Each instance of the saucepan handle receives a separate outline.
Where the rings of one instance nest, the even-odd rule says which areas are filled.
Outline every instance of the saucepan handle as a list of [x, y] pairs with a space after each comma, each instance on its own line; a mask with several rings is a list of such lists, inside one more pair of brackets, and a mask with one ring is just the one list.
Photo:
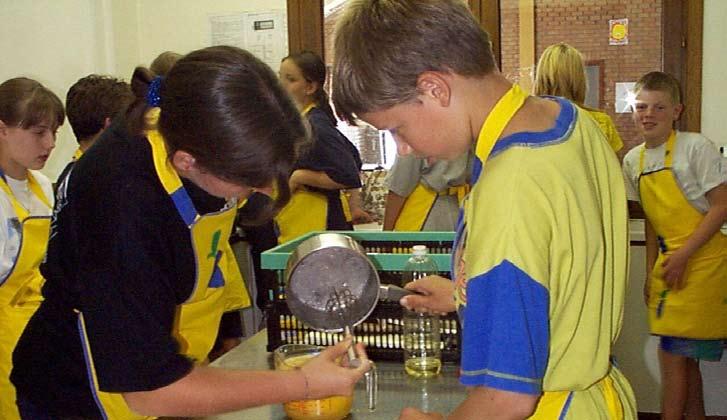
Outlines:
[[403, 297], [408, 295], [417, 294], [416, 292], [409, 290], [403, 288], [398, 286], [392, 285], [379, 285], [379, 299], [387, 301], [399, 301]]

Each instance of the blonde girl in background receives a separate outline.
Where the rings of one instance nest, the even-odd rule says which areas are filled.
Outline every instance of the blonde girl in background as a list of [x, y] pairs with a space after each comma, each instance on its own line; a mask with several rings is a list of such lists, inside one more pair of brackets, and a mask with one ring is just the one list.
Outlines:
[[623, 147], [623, 142], [610, 116], [605, 112], [587, 107], [584, 103], [587, 88], [584, 61], [581, 53], [575, 48], [565, 43], [557, 43], [546, 48], [542, 54], [537, 65], [533, 94], [537, 95], [546, 95], [563, 97], [572, 101], [587, 111], [596, 121], [602, 130], [611, 148], [616, 152], [620, 151]]
[[51, 182], [38, 171], [44, 167], [55, 145], [57, 128], [63, 123], [65, 116], [62, 103], [56, 95], [37, 81], [20, 77], [0, 83], [0, 417], [4, 420], [14, 420], [19, 418], [15, 400], [15, 390], [9, 379], [12, 363], [12, 352], [27, 323], [42, 301], [40, 290], [44, 280], [38, 267], [45, 255], [49, 237], [50, 221], [54, 198]]

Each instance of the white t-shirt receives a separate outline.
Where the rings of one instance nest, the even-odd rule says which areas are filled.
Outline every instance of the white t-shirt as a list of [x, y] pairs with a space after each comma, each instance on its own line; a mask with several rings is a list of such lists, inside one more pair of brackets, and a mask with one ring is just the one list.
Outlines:
[[[4, 279], [12, 268], [20, 248], [21, 236], [21, 226], [10, 199], [4, 191], [0, 189], [0, 280]], [[27, 209], [32, 216], [50, 216], [52, 210], [30, 191], [27, 180], [17, 180], [5, 175], [6, 181], [19, 203]], [[54, 198], [51, 181], [39, 171], [30, 171], [41, 187], [47, 199], [52, 207]]]
[[[727, 159], [721, 156], [715, 144], [700, 134], [687, 132], [678, 132], [673, 153], [672, 168], [678, 185], [690, 203], [702, 213], [706, 213], [709, 208], [709, 203], [704, 194], [723, 183], [727, 183]], [[634, 201], [640, 201], [638, 190], [639, 186], [638, 180], [640, 173], [639, 168], [641, 151], [645, 148], [643, 143], [628, 152], [623, 161], [623, 169], [626, 180], [626, 190], [628, 199]], [[644, 172], [650, 172], [664, 168], [664, 158], [666, 143], [654, 148], [646, 149], [644, 160]]]

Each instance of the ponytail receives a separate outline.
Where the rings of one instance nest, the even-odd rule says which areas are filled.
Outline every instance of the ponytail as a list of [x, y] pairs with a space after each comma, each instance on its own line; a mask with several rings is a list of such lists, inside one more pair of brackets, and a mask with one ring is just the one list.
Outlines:
[[147, 102], [147, 97], [151, 83], [154, 79], [154, 74], [148, 69], [140, 66], [135, 69], [130, 82], [132, 91], [134, 95], [135, 99], [128, 108], [126, 114], [127, 130], [133, 135], [137, 136], [142, 135], [145, 130], [149, 128], [144, 117], [146, 113], [151, 107]]

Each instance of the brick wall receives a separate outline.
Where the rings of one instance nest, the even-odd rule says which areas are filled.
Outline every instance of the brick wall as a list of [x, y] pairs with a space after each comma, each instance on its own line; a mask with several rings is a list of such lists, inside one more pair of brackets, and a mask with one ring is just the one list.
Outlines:
[[[535, 0], [535, 62], [545, 48], [553, 43], [565, 42], [579, 49], [587, 60], [602, 60], [603, 90], [601, 94], [601, 106], [613, 119], [625, 143], [623, 153], [639, 143], [631, 115], [614, 113], [615, 82], [635, 82], [641, 75], [649, 71], [662, 69], [661, 30], [662, 13], [661, 0], [642, 0], [637, 2], [620, 0]], [[518, 27], [518, 0], [501, 0], [502, 72], [513, 80], [519, 74]], [[620, 18], [629, 18], [629, 44], [621, 46], [608, 45], [608, 20]]]

